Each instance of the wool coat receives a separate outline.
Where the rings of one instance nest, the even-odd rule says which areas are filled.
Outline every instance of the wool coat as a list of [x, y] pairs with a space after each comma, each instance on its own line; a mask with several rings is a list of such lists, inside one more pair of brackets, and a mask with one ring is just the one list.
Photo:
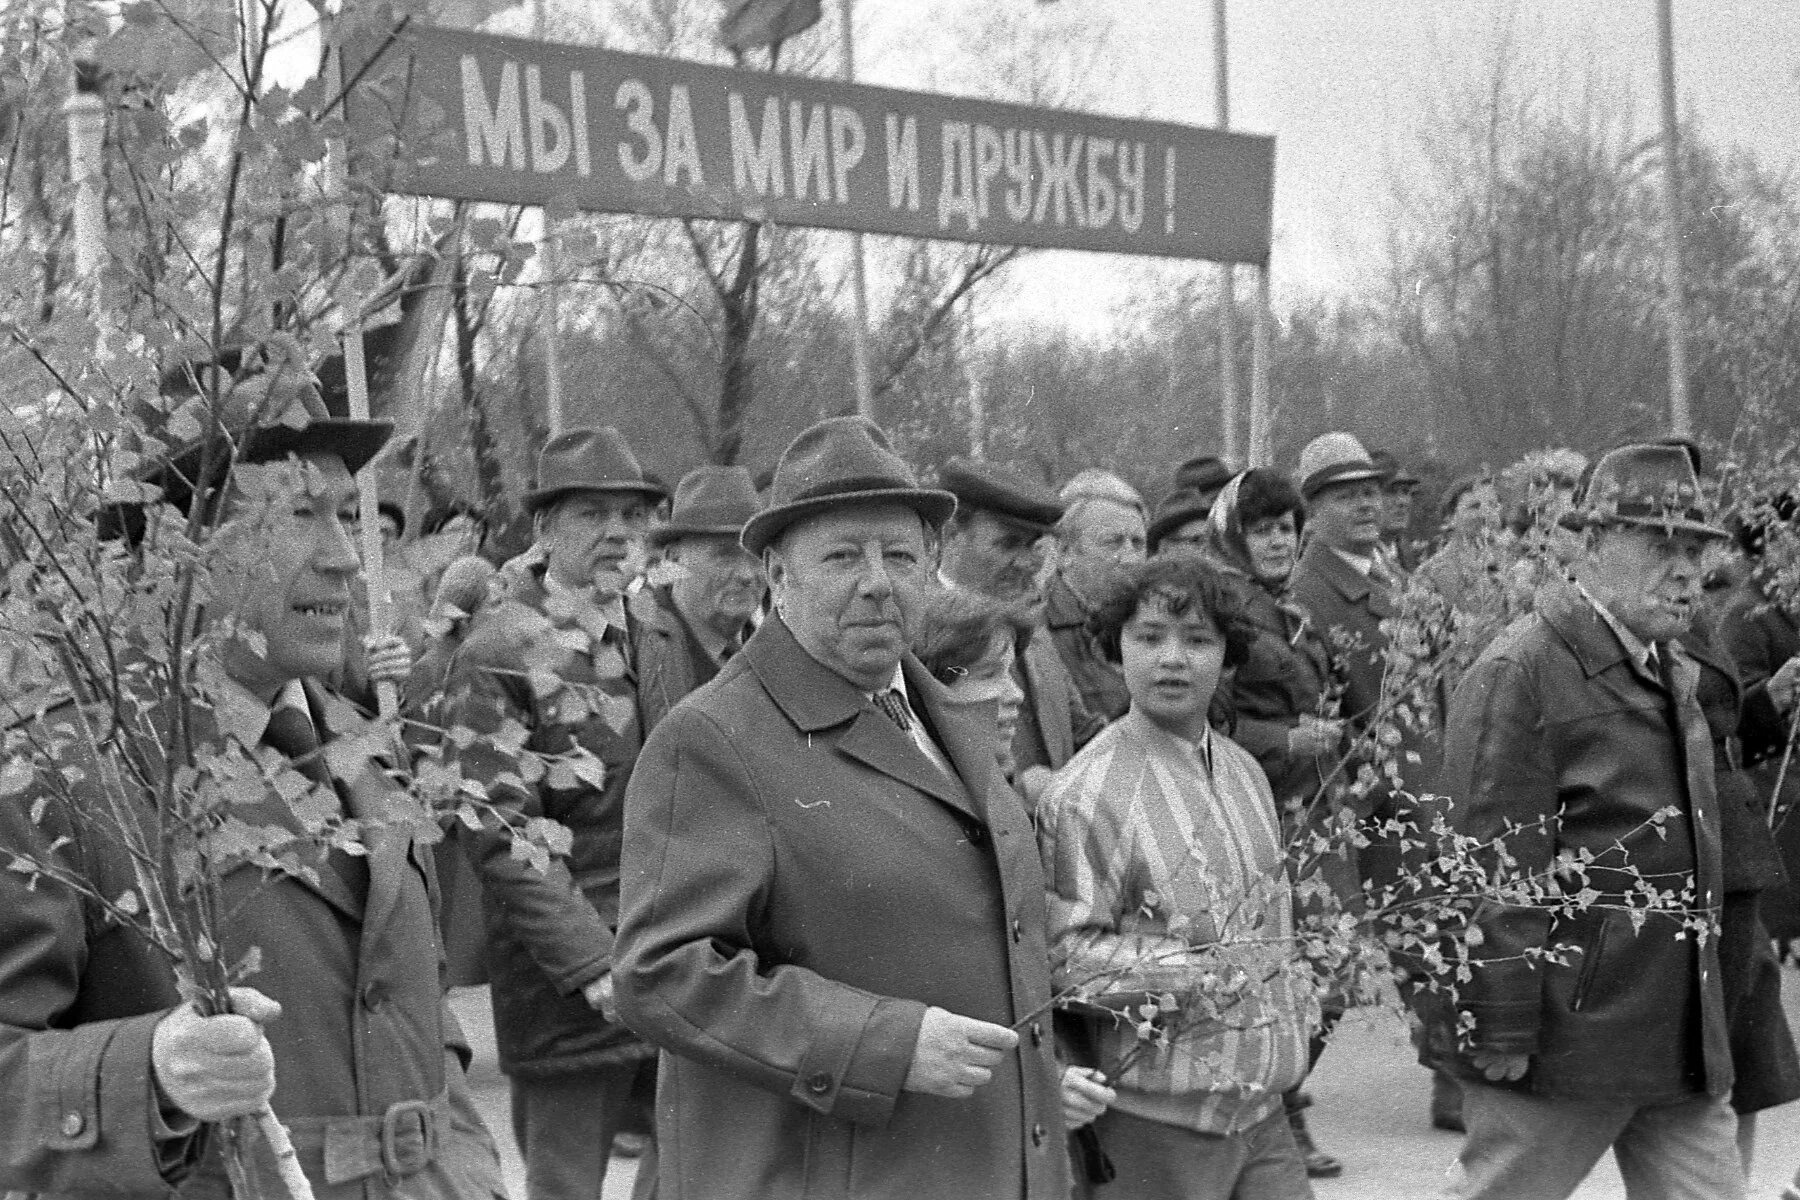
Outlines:
[[[547, 601], [541, 564], [516, 575], [507, 601], [482, 612], [459, 654], [445, 698], [450, 721], [487, 734], [514, 720], [527, 729], [526, 749], [555, 756], [579, 745], [598, 757], [605, 771], [599, 786], [582, 779], [557, 786], [547, 774], [534, 786], [498, 786], [495, 798], [518, 818], [550, 817], [571, 831], [570, 853], [547, 871], [513, 857], [505, 830], [475, 837], [470, 849], [481, 876], [488, 937], [487, 962], [500, 1064], [509, 1075], [543, 1078], [639, 1060], [653, 1053], [623, 1025], [608, 1021], [588, 1004], [580, 989], [610, 968], [616, 920], [624, 793], [640, 744], [640, 723], [627, 629], [607, 630], [598, 640], [570, 613]], [[465, 769], [494, 783], [514, 767], [506, 758], [483, 763], [465, 754]]]
[[[1486, 938], [1470, 954], [1479, 961], [1457, 999], [1474, 1021], [1469, 1045], [1440, 1025], [1429, 1047], [1439, 1061], [1475, 1078], [1465, 1051], [1529, 1054], [1531, 1066], [1516, 1088], [1547, 1096], [1644, 1104], [1731, 1091], [1732, 1075], [1717, 938], [1697, 939], [1669, 912], [1646, 914], [1639, 929], [1621, 906], [1640, 878], [1661, 889], [1693, 888], [1692, 905], [1716, 919], [1723, 901], [1720, 829], [1710, 733], [1696, 698], [1698, 667], [1686, 654], [1672, 654], [1673, 694], [1626, 649], [1598, 612], [1571, 584], [1553, 584], [1541, 594], [1536, 612], [1511, 626], [1462, 679], [1451, 702], [1445, 760], [1451, 822], [1459, 832], [1484, 840], [1502, 837], [1522, 873], [1548, 872], [1560, 855], [1594, 855], [1587, 877], [1562, 876], [1567, 893], [1594, 888], [1596, 903], [1559, 915], [1551, 905], [1483, 904], [1476, 920]], [[1554, 950], [1565, 962], [1529, 957]]]
[[[614, 977], [624, 1019], [663, 1050], [657, 1112], [661, 1194], [669, 1200], [767, 1200], [956, 1197], [968, 1200], [1063, 1200], [1068, 1187], [1056, 1063], [1052, 1056], [1044, 884], [1027, 815], [997, 769], [991, 729], [956, 708], [914, 658], [903, 663], [912, 706], [956, 770], [951, 778], [853, 685], [812, 658], [773, 615], [716, 679], [679, 706], [651, 734], [628, 789], [623, 903]], [[959, 1101], [903, 1091], [927, 1005], [1020, 1030], [1020, 1043], [972, 1098]]]
[[[504, 1194], [494, 1145], [466, 1093], [466, 1045], [442, 998], [430, 849], [400, 826], [368, 837], [366, 900], [321, 862], [313, 876], [267, 875], [255, 865], [236, 868], [225, 879], [224, 956], [233, 963], [253, 947], [261, 951], [261, 969], [245, 981], [282, 1004], [282, 1016], [265, 1027], [277, 1068], [273, 1110], [289, 1127], [301, 1164], [321, 1200], [482, 1200]], [[63, 1196], [182, 1196], [224, 1200], [230, 1193], [220, 1156], [205, 1127], [178, 1131], [163, 1123], [152, 1079], [151, 1044], [153, 1028], [179, 1001], [170, 964], [134, 930], [109, 920], [96, 901], [61, 883], [0, 871], [0, 1090], [0, 1189]], [[136, 886], [131, 860], [117, 831], [51, 799], [35, 822], [29, 796], [0, 804], [0, 847], [69, 869], [110, 897]], [[330, 758], [338, 792], [352, 815], [384, 812], [396, 786], [375, 763]], [[272, 788], [262, 801], [233, 811], [248, 823], [302, 831], [295, 809]], [[257, 1141], [250, 1163], [263, 1196], [283, 1194], [265, 1144]], [[323, 691], [308, 689], [315, 725], [329, 741], [331, 707]], [[268, 714], [219, 722], [255, 743]], [[201, 747], [224, 747], [226, 735], [200, 720], [192, 733]]]
[[[628, 607], [639, 710], [645, 737], [680, 700], [714, 677], [719, 671], [680, 613], [668, 588], [647, 588], [630, 596]], [[743, 636], [751, 632], [747, 624]]]
[[[1720, 621], [1719, 639], [1740, 670], [1745, 688], [1740, 732], [1743, 756], [1752, 783], [1763, 799], [1773, 794], [1787, 747], [1790, 719], [1771, 701], [1766, 682], [1791, 658], [1800, 654], [1800, 622], [1795, 613], [1772, 601], [1754, 577], [1729, 604]], [[1800, 938], [1800, 819], [1790, 816], [1780, 823], [1778, 838], [1789, 882], [1764, 892], [1760, 906], [1762, 918], [1776, 938]], [[1800, 754], [1796, 754], [1782, 783], [1782, 805], [1789, 813], [1800, 804]]]
[[1014, 672], [1024, 694], [1022, 712], [1014, 740], [1014, 757], [1020, 768], [1039, 764], [1056, 771], [1105, 724], [1102, 718], [1089, 712], [1049, 632], [1035, 628], [1020, 646]]
[[1045, 625], [1086, 711], [1103, 722], [1116, 719], [1131, 705], [1121, 667], [1106, 658], [1088, 625], [1089, 611], [1059, 572], [1050, 578], [1045, 595]]

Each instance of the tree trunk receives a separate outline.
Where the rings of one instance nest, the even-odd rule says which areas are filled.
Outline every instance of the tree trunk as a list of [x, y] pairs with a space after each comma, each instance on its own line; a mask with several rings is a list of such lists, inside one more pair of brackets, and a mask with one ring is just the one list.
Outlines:
[[719, 292], [722, 318], [719, 413], [713, 459], [718, 465], [736, 465], [742, 452], [745, 419], [755, 400], [751, 340], [756, 324], [761, 273], [760, 246], [761, 227], [753, 223], [746, 225], [731, 285]]

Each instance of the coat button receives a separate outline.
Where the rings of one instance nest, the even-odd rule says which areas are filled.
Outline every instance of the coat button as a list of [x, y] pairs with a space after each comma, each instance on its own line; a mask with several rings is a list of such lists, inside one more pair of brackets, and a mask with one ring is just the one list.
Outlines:
[[831, 1090], [832, 1082], [831, 1076], [823, 1072], [813, 1074], [807, 1081], [810, 1091], [816, 1094], [823, 1094]]
[[1034, 1147], [1041, 1147], [1045, 1141], [1046, 1135], [1046, 1131], [1041, 1122], [1033, 1125], [1031, 1132], [1032, 1140]]
[[76, 1112], [71, 1112], [64, 1115], [60, 1124], [60, 1131], [64, 1137], [74, 1137], [80, 1134], [85, 1127], [85, 1121], [81, 1114]]
[[1042, 1033], [1040, 1024], [1034, 1021], [1029, 1028], [1029, 1035], [1031, 1044], [1034, 1048], [1042, 1045]]
[[387, 1000], [389, 996], [389, 988], [385, 981], [377, 980], [365, 984], [361, 992], [361, 1000], [364, 1007], [371, 1011], [379, 1009]]
[[986, 829], [980, 825], [972, 822], [965, 826], [964, 830], [965, 838], [971, 846], [978, 848], [986, 844], [988, 836]]

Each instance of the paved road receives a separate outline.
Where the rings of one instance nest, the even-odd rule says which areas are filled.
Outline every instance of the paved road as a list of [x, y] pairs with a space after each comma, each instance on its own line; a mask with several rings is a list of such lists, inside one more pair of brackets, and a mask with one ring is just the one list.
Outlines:
[[[1392, 1014], [1356, 1013], [1341, 1026], [1308, 1087], [1316, 1100], [1310, 1119], [1317, 1141], [1347, 1163], [1344, 1176], [1316, 1184], [1317, 1200], [1436, 1200], [1459, 1145], [1458, 1136], [1431, 1130], [1427, 1117], [1428, 1077], [1415, 1062], [1401, 1023]], [[522, 1171], [509, 1135], [505, 1082], [494, 1067], [491, 1025], [484, 989], [459, 989], [451, 998], [477, 1050], [473, 1081], [478, 1102], [500, 1142], [512, 1196], [523, 1198]], [[1762, 1115], [1751, 1192], [1752, 1200], [1775, 1200], [1800, 1164], [1800, 1102]], [[1578, 1194], [1578, 1200], [1624, 1200], [1619, 1178], [1609, 1159]], [[631, 1161], [615, 1159], [602, 1200], [627, 1200], [634, 1171]], [[1789, 971], [1783, 982], [1791, 1022], [1800, 1029], [1800, 974]]]

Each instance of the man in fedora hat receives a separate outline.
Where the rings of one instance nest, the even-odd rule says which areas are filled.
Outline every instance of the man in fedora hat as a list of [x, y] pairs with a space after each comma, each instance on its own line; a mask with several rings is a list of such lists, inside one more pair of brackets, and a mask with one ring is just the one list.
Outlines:
[[804, 430], [780, 459], [766, 507], [743, 526], [743, 547], [764, 556], [776, 609], [716, 679], [669, 714], [651, 735], [628, 790], [623, 898], [614, 981], [626, 1021], [664, 1049], [658, 1111], [662, 1194], [670, 1200], [969, 1197], [1062, 1199], [1067, 1193], [1057, 1066], [1052, 1058], [1043, 881], [1024, 807], [998, 776], [990, 729], [959, 707], [904, 648], [930, 575], [935, 533], [956, 506], [951, 493], [922, 487], [871, 421], [843, 416]]
[[480, 613], [456, 655], [439, 704], [445, 723], [493, 735], [515, 722], [527, 731], [526, 749], [550, 755], [581, 747], [600, 760], [604, 776], [519, 783], [513, 763], [488, 760], [477, 742], [463, 769], [484, 779], [519, 818], [548, 817], [568, 827], [573, 839], [565, 862], [546, 872], [514, 856], [505, 830], [488, 830], [467, 839], [471, 857], [482, 880], [488, 937], [487, 960], [500, 1064], [511, 1080], [513, 1129], [526, 1163], [527, 1200], [587, 1200], [600, 1193], [616, 1133], [654, 1094], [653, 1050], [602, 1014], [618, 901], [623, 796], [643, 738], [625, 590], [642, 565], [649, 513], [662, 496], [616, 428], [573, 428], [552, 438], [541, 452], [536, 488], [525, 497], [537, 533], [534, 551], [511, 569], [506, 599]]
[[1185, 491], [1195, 493], [1208, 507], [1236, 473], [1222, 458], [1214, 455], [1199, 455], [1185, 461], [1177, 467], [1173, 475], [1171, 491]]
[[1382, 529], [1384, 472], [1353, 434], [1335, 431], [1316, 438], [1303, 449], [1296, 481], [1307, 504], [1307, 544], [1295, 568], [1291, 588], [1294, 599], [1309, 611], [1315, 626], [1343, 661], [1348, 680], [1340, 711], [1354, 720], [1373, 716], [1381, 694], [1383, 634], [1379, 623], [1398, 612], [1398, 580], [1379, 557]]
[[[940, 484], [957, 498], [957, 509], [944, 529], [940, 550], [941, 581], [1003, 603], [1020, 605], [1042, 618], [1045, 545], [1064, 509], [1054, 494], [1004, 466], [954, 457], [940, 469]], [[1060, 768], [1103, 724], [1086, 709], [1046, 629], [1038, 628], [1019, 650], [1013, 671], [1026, 697], [1011, 747], [1016, 779], [1029, 798], [1035, 798], [1050, 772]]]
[[743, 526], [761, 507], [750, 473], [743, 467], [704, 465], [688, 473], [678, 484], [669, 521], [651, 531], [648, 542], [662, 553], [669, 582], [651, 586], [633, 595], [630, 602], [640, 705], [646, 735], [683, 697], [711, 680], [751, 635], [767, 589], [761, 561], [738, 541]]
[[[1562, 895], [1534, 905], [1488, 902], [1478, 915], [1473, 977], [1456, 992], [1462, 1028], [1434, 1028], [1430, 1050], [1462, 1076], [1468, 1138], [1461, 1155], [1460, 1197], [1552, 1198], [1570, 1196], [1608, 1148], [1615, 1153], [1629, 1196], [1729, 1199], [1746, 1193], [1728, 1098], [1733, 1080], [1715, 935], [1695, 936], [1692, 919], [1716, 920], [1721, 901], [1720, 823], [1710, 734], [1696, 696], [1699, 669], [1680, 644], [1701, 602], [1703, 547], [1727, 534], [1711, 523], [1688, 452], [1675, 445], [1627, 445], [1601, 457], [1568, 520], [1585, 538], [1571, 581], [1547, 584], [1531, 613], [1489, 646], [1458, 686], [1450, 706], [1444, 784], [1455, 829], [1481, 840], [1503, 837], [1520, 875], [1548, 880]], [[1626, 911], [1639, 881], [1682, 897], [1682, 911]], [[1565, 859], [1585, 864], [1579, 873], [1554, 870]]]
[[[469, 1098], [463, 1071], [467, 1048], [442, 999], [429, 850], [403, 820], [414, 813], [393, 764], [336, 737], [351, 723], [347, 706], [318, 682], [340, 666], [358, 561], [346, 530], [358, 507], [354, 477], [390, 435], [387, 423], [334, 419], [309, 378], [290, 367], [224, 384], [224, 436], [168, 455], [147, 474], [170, 506], [122, 523], [129, 533], [204, 510], [210, 627], [185, 696], [170, 698], [167, 678], [147, 663], [143, 713], [165, 730], [180, 720], [196, 757], [132, 763], [142, 774], [237, 769], [250, 790], [233, 796], [232, 820], [294, 835], [300, 868], [277, 872], [250, 855], [223, 877], [219, 955], [232, 964], [261, 958], [245, 989], [233, 989], [233, 1014], [204, 1017], [178, 993], [171, 964], [132, 924], [114, 921], [66, 880], [77, 876], [104, 897], [143, 887], [142, 866], [117, 821], [96, 820], [79, 782], [104, 777], [96, 756], [75, 746], [34, 762], [42, 779], [55, 771], [74, 788], [35, 787], [0, 804], [0, 849], [67, 874], [0, 873], [0, 1164], [0, 1189], [66, 1196], [229, 1196], [221, 1136], [200, 1124], [252, 1114], [268, 1104], [289, 1129], [300, 1165], [320, 1200], [465, 1200], [502, 1191], [496, 1151]], [[245, 1162], [253, 1192], [283, 1194], [273, 1153], [261, 1138], [247, 1138]], [[318, 840], [338, 818], [366, 821], [354, 852]], [[33, 721], [27, 745], [64, 722], [71, 704]]]

